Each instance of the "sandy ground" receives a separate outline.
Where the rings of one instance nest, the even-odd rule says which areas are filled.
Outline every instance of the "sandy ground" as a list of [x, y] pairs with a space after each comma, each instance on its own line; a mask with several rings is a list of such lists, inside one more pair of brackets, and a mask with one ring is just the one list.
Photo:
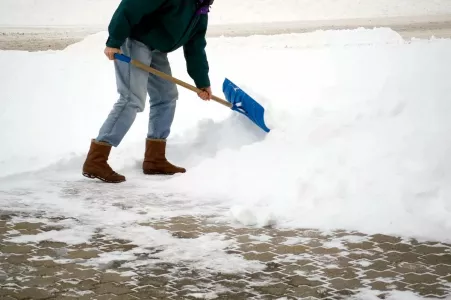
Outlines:
[[[216, 25], [210, 26], [208, 33], [208, 37], [229, 36], [270, 35], [288, 33], [299, 33], [310, 32], [318, 30], [328, 30], [383, 27], [388, 27], [396, 31], [405, 39], [418, 38], [428, 39], [432, 37], [443, 38], [451, 38], [451, 15], [440, 15], [436, 16], [402, 17], [383, 18], [332, 20], [288, 22], [253, 24], [244, 24]], [[19, 50], [28, 51], [59, 50], [63, 49], [69, 45], [79, 41], [88, 35], [93, 34], [97, 32], [106, 30], [106, 28], [52, 27], [24, 27], [20, 28], [10, 27], [0, 27], [0, 50]]]

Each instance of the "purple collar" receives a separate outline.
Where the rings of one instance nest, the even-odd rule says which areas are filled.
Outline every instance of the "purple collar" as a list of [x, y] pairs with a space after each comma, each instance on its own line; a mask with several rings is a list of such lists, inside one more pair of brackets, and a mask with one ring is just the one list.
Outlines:
[[199, 15], [204, 14], [208, 14], [209, 10], [209, 6], [203, 6], [199, 8], [196, 13]]
[[198, 8], [196, 13], [197, 15], [206, 14], [210, 11], [210, 6], [213, 2], [213, 0], [198, 0]]

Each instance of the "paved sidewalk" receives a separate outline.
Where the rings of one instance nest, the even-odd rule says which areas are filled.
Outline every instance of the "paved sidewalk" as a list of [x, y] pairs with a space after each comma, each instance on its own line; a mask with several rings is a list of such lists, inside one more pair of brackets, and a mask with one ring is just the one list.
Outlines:
[[[238, 256], [263, 263], [266, 267], [260, 271], [232, 274], [212, 272], [185, 266], [182, 259], [178, 262], [166, 261], [157, 255], [162, 249], [156, 248], [143, 254], [133, 252], [135, 246], [128, 241], [112, 239], [100, 234], [95, 236], [87, 243], [74, 246], [59, 242], [45, 241], [34, 243], [11, 243], [8, 239], [21, 236], [61, 230], [57, 227], [53, 227], [36, 222], [35, 216], [17, 215], [2, 211], [0, 223], [0, 300], [25, 299], [235, 299], [334, 299], [348, 299], [361, 289], [372, 290], [381, 300], [388, 291], [411, 291], [419, 295], [444, 299], [451, 296], [451, 245], [436, 243], [423, 243], [382, 235], [369, 236], [353, 232], [338, 231], [326, 234], [315, 230], [288, 230], [240, 228], [210, 224], [201, 219], [186, 216], [144, 225], [160, 230], [166, 230], [179, 239], [195, 239], [210, 233], [221, 233], [233, 242], [227, 252], [230, 257]], [[129, 254], [136, 263], [142, 261], [142, 267], [129, 267], [126, 260], [118, 259], [100, 266], [89, 266], [88, 261], [108, 253], [112, 255], [120, 253]], [[12, 223], [14, 216], [33, 218], [34, 222]], [[152, 260], [152, 267], [145, 263]]]

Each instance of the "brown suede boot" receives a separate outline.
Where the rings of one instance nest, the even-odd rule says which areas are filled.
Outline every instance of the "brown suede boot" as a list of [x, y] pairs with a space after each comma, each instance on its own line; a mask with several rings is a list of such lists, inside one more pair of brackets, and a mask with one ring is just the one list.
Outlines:
[[166, 175], [172, 175], [176, 173], [185, 173], [186, 169], [175, 166], [168, 162], [165, 156], [166, 142], [165, 140], [151, 139], [146, 139], [146, 145], [145, 156], [143, 164], [143, 170], [144, 174], [151, 175], [159, 174]]
[[125, 181], [125, 177], [113, 171], [107, 162], [112, 146], [106, 143], [98, 142], [93, 139], [85, 162], [83, 166], [83, 176], [90, 178], [97, 178], [105, 182], [112, 183], [119, 183]]

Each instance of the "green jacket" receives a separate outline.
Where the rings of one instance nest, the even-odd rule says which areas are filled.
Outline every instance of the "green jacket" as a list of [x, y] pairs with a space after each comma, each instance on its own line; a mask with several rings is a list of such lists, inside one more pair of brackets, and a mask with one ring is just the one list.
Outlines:
[[187, 66], [187, 72], [194, 81], [198, 88], [210, 87], [209, 73], [209, 66], [205, 51], [206, 43], [206, 34], [208, 22], [208, 14], [196, 14], [197, 8], [197, 0], [122, 0], [114, 14], [108, 28], [109, 36], [106, 45], [113, 48], [120, 48], [128, 37], [139, 41], [147, 45], [151, 50], [155, 49], [165, 53], [171, 52], [182, 46]]

